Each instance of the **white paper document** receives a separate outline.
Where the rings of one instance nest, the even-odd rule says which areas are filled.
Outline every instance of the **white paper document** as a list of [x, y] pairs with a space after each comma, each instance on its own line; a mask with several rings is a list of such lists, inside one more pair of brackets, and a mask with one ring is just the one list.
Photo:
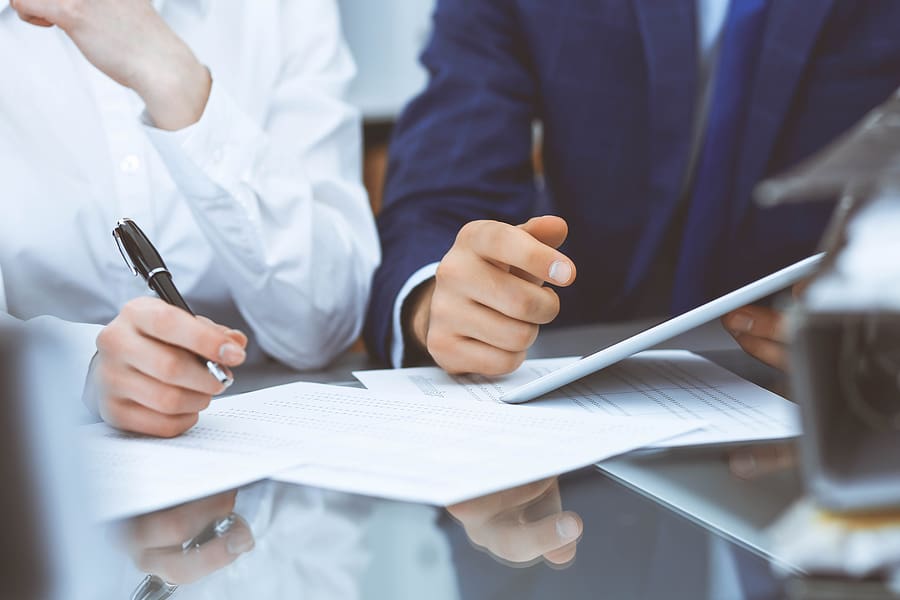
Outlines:
[[102, 425], [83, 428], [94, 487], [104, 495], [99, 512], [100, 519], [118, 518], [162, 508], [276, 474], [275, 479], [382, 497], [444, 506], [568, 471], [689, 431], [702, 424], [695, 421], [639, 421], [602, 415], [563, 414], [550, 410], [494, 404], [462, 404], [457, 401], [374, 393], [366, 390], [307, 383], [296, 383], [216, 400], [190, 432], [170, 441], [118, 433]]
[[315, 427], [303, 427], [305, 436], [322, 436], [315, 444], [319, 451], [301, 467], [276, 475], [274, 479], [355, 493], [442, 506], [460, 502], [593, 464], [597, 455], [608, 458], [702, 426], [701, 422], [661, 423], [654, 419], [644, 423], [600, 414], [588, 416], [495, 404], [463, 404], [453, 401], [305, 384], [294, 388], [275, 389], [264, 405], [285, 418], [322, 419]]
[[187, 432], [173, 439], [163, 439], [122, 432], [103, 424], [82, 427], [82, 440], [86, 452], [90, 483], [94, 491], [96, 515], [100, 520], [111, 520], [148, 512], [235, 488], [265, 478], [278, 471], [297, 465], [304, 441], [288, 427], [273, 427], [259, 419], [234, 419], [231, 406], [239, 396], [214, 400], [213, 407], [201, 414], [198, 424]]
[[[675, 423], [685, 420], [704, 420], [707, 424], [704, 428], [658, 443], [655, 447], [670, 447], [754, 441], [792, 437], [800, 434], [799, 411], [793, 403], [746, 380], [691, 352], [679, 350], [660, 350], [643, 352], [522, 406], [527, 409], [532, 406], [567, 411], [629, 417], [656, 418]], [[355, 376], [370, 390], [381, 393], [412, 394], [425, 398], [498, 403], [503, 394], [575, 361], [577, 357], [528, 360], [516, 371], [504, 377], [490, 378], [477, 375], [452, 376], [435, 367], [355, 372]]]
[[292, 457], [263, 454], [243, 456], [238, 449], [247, 450], [245, 445], [235, 445], [235, 450], [216, 447], [212, 439], [223, 437], [221, 433], [203, 424], [174, 440], [158, 439], [124, 433], [102, 424], [83, 427], [82, 438], [86, 457], [88, 484], [93, 502], [93, 516], [101, 521], [125, 518], [165, 508], [239, 487], [267, 477], [272, 473], [296, 464]]

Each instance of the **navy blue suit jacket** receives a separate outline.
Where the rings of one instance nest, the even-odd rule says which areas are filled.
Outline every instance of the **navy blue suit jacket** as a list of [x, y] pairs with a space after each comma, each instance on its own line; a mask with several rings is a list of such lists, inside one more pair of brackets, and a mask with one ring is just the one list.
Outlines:
[[[431, 75], [427, 89], [404, 110], [392, 143], [384, 210], [378, 222], [385, 256], [376, 275], [366, 331], [370, 350], [388, 359], [393, 302], [404, 283], [420, 266], [441, 260], [464, 223], [481, 218], [520, 224], [535, 214], [536, 195], [531, 160], [533, 120], [543, 121], [545, 175], [555, 213], [567, 219], [571, 232], [563, 250], [578, 264], [577, 283], [561, 292], [560, 324], [632, 318], [646, 279], [676, 213], [691, 143], [697, 86], [696, 0], [440, 0], [434, 18], [434, 34], [422, 58]], [[705, 293], [712, 297], [812, 253], [828, 218], [830, 206], [802, 206], [762, 210], [751, 202], [752, 188], [766, 175], [779, 172], [824, 146], [900, 86], [900, 1], [888, 0], [771, 0], [735, 177], [728, 203], [727, 219], [709, 230], [718, 259], [701, 282]]]

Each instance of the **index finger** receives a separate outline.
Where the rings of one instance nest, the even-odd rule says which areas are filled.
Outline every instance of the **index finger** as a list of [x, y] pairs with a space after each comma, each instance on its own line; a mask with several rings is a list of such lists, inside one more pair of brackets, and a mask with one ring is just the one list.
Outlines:
[[167, 304], [160, 300], [148, 298], [128, 303], [122, 311], [142, 334], [190, 351], [207, 359], [233, 366], [241, 364], [246, 356], [244, 349], [233, 339], [214, 323], [202, 320], [179, 308]]
[[502, 223], [484, 221], [470, 223], [460, 232], [470, 249], [483, 258], [517, 268], [542, 282], [547, 282], [559, 286], [568, 286], [574, 281], [576, 274], [575, 265], [568, 257], [554, 248], [541, 242], [522, 229]]

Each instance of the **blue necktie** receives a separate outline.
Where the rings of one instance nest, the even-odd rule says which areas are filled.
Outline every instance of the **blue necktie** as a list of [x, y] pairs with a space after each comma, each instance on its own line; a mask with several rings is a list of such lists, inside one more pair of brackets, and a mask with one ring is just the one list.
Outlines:
[[680, 314], [709, 300], [722, 291], [717, 289], [717, 277], [723, 265], [720, 261], [729, 235], [730, 218], [739, 153], [766, 19], [767, 0], [732, 0], [724, 25], [704, 143], [698, 163], [693, 192], [684, 222], [683, 234], [675, 278], [672, 309], [674, 314]]

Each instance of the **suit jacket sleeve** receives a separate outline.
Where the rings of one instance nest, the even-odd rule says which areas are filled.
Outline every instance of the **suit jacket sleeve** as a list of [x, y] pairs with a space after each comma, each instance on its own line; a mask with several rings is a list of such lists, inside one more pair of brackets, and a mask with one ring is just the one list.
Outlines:
[[424, 265], [439, 261], [451, 246], [459, 229], [467, 222], [484, 218], [519, 224], [530, 215], [535, 195], [531, 158], [533, 122], [536, 110], [536, 92], [523, 31], [519, 29], [513, 1], [439, 0], [434, 19], [434, 33], [421, 59], [431, 75], [426, 90], [406, 108], [395, 130], [385, 191], [385, 206], [378, 222], [384, 261], [375, 276], [365, 335], [371, 351], [387, 363], [391, 339], [391, 316], [395, 298], [409, 277]]

